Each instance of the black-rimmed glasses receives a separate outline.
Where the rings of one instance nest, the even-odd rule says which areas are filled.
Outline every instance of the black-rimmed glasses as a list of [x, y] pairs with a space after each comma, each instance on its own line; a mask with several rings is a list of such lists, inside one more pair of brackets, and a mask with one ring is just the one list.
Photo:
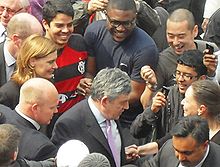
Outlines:
[[179, 79], [181, 75], [181, 78], [182, 76], [184, 80], [188, 81], [194, 79], [192, 78], [197, 78], [198, 76], [199, 75], [194, 76], [190, 74], [186, 73], [183, 73], [177, 70], [176, 70], [174, 74], [172, 75], [177, 79]]
[[132, 28], [135, 24], [136, 20], [136, 18], [132, 19], [134, 20], [128, 21], [122, 21], [112, 20], [106, 13], [106, 16], [109, 22], [112, 27], [117, 28], [121, 25], [125, 28], [128, 29]]

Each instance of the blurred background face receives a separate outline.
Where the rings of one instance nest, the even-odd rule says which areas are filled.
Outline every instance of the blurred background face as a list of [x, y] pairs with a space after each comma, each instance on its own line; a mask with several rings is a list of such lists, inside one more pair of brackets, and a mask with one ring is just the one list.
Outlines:
[[174, 151], [177, 158], [183, 166], [190, 167], [195, 167], [202, 159], [204, 157], [207, 146], [207, 143], [202, 144], [198, 144], [196, 140], [189, 135], [190, 136], [184, 137], [175, 137], [175, 136], [172, 138]]
[[57, 69], [56, 59], [57, 57], [57, 51], [56, 51], [50, 54], [45, 57], [41, 58], [33, 58], [35, 59], [33, 64], [35, 64], [31, 66], [34, 66], [34, 70], [37, 76], [37, 77], [41, 77], [46, 79], [50, 79], [52, 78], [54, 74], [54, 70]]
[[180, 64], [178, 64], [177, 67], [175, 74], [176, 78], [176, 82], [178, 85], [179, 91], [181, 94], [185, 94], [185, 93], [187, 89], [194, 81], [198, 80], [198, 74], [196, 73], [194, 68]]
[[20, 5], [20, 0], [0, 0], [0, 19], [3, 26], [7, 27], [7, 25], [9, 21], [15, 14], [19, 12], [23, 9]]
[[191, 86], [186, 90], [185, 97], [182, 101], [181, 103], [183, 106], [184, 112], [184, 116], [191, 116], [198, 115], [198, 111], [200, 107], [200, 106], [197, 102], [193, 95], [193, 90]]
[[190, 30], [188, 27], [188, 23], [187, 21], [179, 22], [173, 22], [168, 20], [167, 23], [167, 40], [168, 44], [172, 47], [175, 53], [179, 55], [182, 54], [183, 54], [183, 52], [188, 50], [195, 49], [194, 38], [196, 35], [196, 30]]
[[113, 9], [109, 9], [107, 13], [107, 27], [111, 34], [113, 39], [117, 42], [121, 42], [127, 38], [132, 32], [134, 28], [137, 25], [135, 24], [136, 18], [136, 13], [131, 10], [123, 11], [124, 10]]

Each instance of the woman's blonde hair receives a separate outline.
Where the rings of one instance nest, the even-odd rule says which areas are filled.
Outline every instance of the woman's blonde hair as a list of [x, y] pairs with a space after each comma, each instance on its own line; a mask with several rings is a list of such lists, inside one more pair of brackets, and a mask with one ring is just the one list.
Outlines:
[[11, 79], [17, 83], [17, 84], [22, 85], [23, 83], [31, 78], [37, 77], [36, 76], [36, 74], [34, 68], [31, 66], [30, 61], [31, 58], [41, 58], [45, 57], [51, 53], [55, 52], [57, 49], [57, 47], [55, 43], [49, 39], [45, 37], [35, 34], [33, 34], [25, 39], [20, 49], [18, 57], [16, 62], [17, 68]]

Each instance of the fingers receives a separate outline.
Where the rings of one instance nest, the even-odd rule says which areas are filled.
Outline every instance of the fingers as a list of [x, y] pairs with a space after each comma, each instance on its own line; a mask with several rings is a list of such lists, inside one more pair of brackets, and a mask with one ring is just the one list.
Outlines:
[[88, 6], [88, 10], [93, 11], [93, 12], [102, 10], [106, 9], [108, 2], [108, 0], [91, 0], [90, 2], [89, 0]]
[[203, 58], [203, 62], [206, 67], [207, 67], [208, 72], [212, 74], [215, 73], [218, 63], [218, 57], [216, 55], [212, 54], [205, 54]]
[[152, 84], [154, 84], [158, 81], [156, 81], [156, 77], [154, 71], [149, 67], [151, 66], [143, 66], [141, 69], [141, 77], [146, 81]]
[[152, 107], [151, 105], [151, 110], [156, 113], [157, 112], [163, 107], [166, 105], [166, 99], [165, 95], [161, 92], [158, 92], [153, 98]]
[[83, 78], [83, 80], [82, 78], [77, 86], [77, 92], [82, 95], [85, 96], [90, 94], [90, 90], [92, 83], [92, 79], [88, 78]]

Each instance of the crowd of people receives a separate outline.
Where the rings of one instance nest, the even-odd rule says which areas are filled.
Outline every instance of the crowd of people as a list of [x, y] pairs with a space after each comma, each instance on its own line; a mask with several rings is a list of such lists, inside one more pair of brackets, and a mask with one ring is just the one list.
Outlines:
[[194, 0], [51, 0], [0, 0], [0, 167], [123, 167], [209, 167], [218, 167], [220, 163], [220, 67], [218, 59], [219, 54], [220, 6], [219, 0], [203, 0], [201, 2]]

